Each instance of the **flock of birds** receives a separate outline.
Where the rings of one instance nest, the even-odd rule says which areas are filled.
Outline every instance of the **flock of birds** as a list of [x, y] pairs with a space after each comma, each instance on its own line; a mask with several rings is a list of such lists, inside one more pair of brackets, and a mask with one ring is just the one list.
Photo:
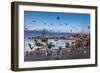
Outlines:
[[[45, 22], [44, 21], [44, 25], [48, 25], [48, 28], [49, 27], [55, 25], [53, 23], [49, 24], [48, 24]], [[73, 29], [76, 27], [72, 27], [70, 30], [70, 32], [71, 32], [75, 31]], [[32, 24], [37, 22], [36, 21], [36, 20], [32, 20]], [[58, 20], [60, 20], [60, 17], [58, 16], [55, 18]], [[63, 25], [68, 26], [68, 23], [67, 22]], [[90, 26], [86, 27], [89, 29], [90, 29]], [[84, 32], [84, 29], [82, 29], [82, 32]], [[78, 31], [77, 27], [75, 30]], [[62, 25], [61, 23], [60, 25]], [[44, 27], [44, 29], [45, 29], [45, 28]], [[51, 31], [52, 31], [52, 30], [51, 29]]]

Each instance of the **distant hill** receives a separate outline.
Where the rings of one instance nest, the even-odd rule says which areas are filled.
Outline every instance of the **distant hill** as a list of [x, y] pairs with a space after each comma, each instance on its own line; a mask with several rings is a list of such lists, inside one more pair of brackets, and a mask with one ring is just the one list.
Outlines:
[[24, 36], [26, 37], [30, 37], [35, 36], [33, 37], [38, 36], [42, 36], [44, 34], [48, 36], [63, 36], [72, 35], [72, 33], [62, 32], [57, 32], [45, 30], [24, 30]]

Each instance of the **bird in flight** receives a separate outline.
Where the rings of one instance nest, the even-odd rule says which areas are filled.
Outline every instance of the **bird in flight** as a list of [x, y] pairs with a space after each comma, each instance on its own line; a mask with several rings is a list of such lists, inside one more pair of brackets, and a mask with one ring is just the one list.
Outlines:
[[33, 49], [32, 45], [29, 43], [28, 44], [31, 50]]
[[57, 20], [61, 19], [59, 18], [61, 17], [57, 16]]

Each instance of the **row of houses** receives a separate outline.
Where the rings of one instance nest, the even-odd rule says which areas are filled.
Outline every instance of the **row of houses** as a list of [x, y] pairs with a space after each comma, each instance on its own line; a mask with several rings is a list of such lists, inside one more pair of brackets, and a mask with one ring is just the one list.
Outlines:
[[[42, 38], [44, 37], [39, 38], [35, 37], [28, 38], [24, 38], [25, 42], [24, 44], [25, 48], [25, 52], [28, 51], [34, 51], [38, 49], [42, 50], [46, 51], [44, 50], [51, 49], [60, 49], [58, 48], [67, 49], [72, 49], [83, 48], [86, 46], [84, 45], [89, 46], [85, 48], [89, 48], [90, 46], [89, 40], [90, 42], [89, 37], [88, 35], [86, 38], [71, 36], [69, 37], [64, 38], [66, 37], [59, 37], [51, 38], [53, 37], [48, 37]], [[51, 46], [50, 48], [48, 47]]]

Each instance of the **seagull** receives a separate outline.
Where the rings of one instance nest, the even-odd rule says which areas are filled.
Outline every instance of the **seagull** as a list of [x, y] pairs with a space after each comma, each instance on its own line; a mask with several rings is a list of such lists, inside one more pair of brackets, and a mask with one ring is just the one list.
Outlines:
[[29, 43], [28, 44], [31, 50], [33, 49], [32, 45]]
[[36, 22], [34, 19], [32, 22]]
[[57, 20], [59, 20], [60, 19], [58, 15]]
[[50, 24], [53, 25], [53, 23]]
[[65, 23], [66, 26], [69, 24]]
[[88, 29], [90, 29], [90, 26], [88, 26]]

